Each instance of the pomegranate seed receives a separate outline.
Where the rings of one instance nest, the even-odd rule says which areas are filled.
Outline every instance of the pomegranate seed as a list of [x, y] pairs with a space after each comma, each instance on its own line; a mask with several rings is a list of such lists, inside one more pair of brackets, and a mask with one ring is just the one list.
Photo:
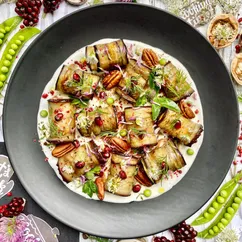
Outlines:
[[102, 91], [102, 92], [99, 93], [99, 98], [103, 99], [108, 95], [106, 93]]
[[103, 177], [104, 173], [105, 172], [101, 171], [100, 170], [99, 177]]
[[112, 148], [107, 146], [106, 145], [103, 151], [106, 152], [110, 152], [108, 153], [112, 152]]
[[161, 238], [159, 237], [154, 237], [153, 241], [156, 242], [161, 242]]
[[28, 8], [28, 4], [27, 1], [24, 1], [23, 4], [24, 7]]
[[33, 18], [30, 14], [27, 16], [28, 20], [32, 20]]
[[198, 114], [199, 112], [199, 110], [197, 108], [195, 111], [195, 114]]
[[62, 113], [58, 113], [55, 117], [55, 120], [58, 121], [62, 120], [62, 119], [64, 115]]
[[20, 25], [20, 28], [23, 29], [24, 27], [24, 25]]
[[6, 210], [3, 212], [3, 216], [8, 217], [9, 215], [9, 211]]
[[119, 173], [119, 177], [124, 180], [125, 178], [126, 180], [127, 176], [125, 172], [126, 171], [121, 170]]
[[77, 148], [81, 145], [80, 144], [78, 140], [74, 140], [73, 143], [76, 148]]
[[18, 207], [19, 205], [19, 203], [18, 202], [14, 202], [12, 206], [11, 204], [11, 207]]
[[43, 95], [42, 93], [42, 98], [44, 98], [44, 99], [48, 97], [48, 94], [44, 93]]
[[83, 160], [82, 162], [78, 161], [75, 165], [76, 168], [81, 169], [85, 166], [85, 162]]
[[174, 124], [175, 129], [180, 129], [181, 127], [181, 121], [179, 119], [175, 124], [175, 126]]
[[103, 158], [108, 159], [110, 157], [110, 153], [108, 152], [102, 152], [102, 154]]
[[100, 126], [100, 128], [103, 124], [103, 122], [101, 118], [101, 117], [96, 117], [95, 120], [96, 125]]
[[161, 169], [165, 169], [166, 167], [166, 163], [164, 162], [162, 162], [161, 167]]
[[239, 23], [242, 22], [242, 18], [239, 18], [238, 21]]
[[9, 192], [8, 191], [7, 196], [11, 197], [9, 196], [12, 196], [12, 192]]
[[24, 202], [25, 201], [21, 198], [18, 198], [17, 201], [18, 203], [23, 204]]
[[34, 25], [33, 21], [30, 21], [29, 24], [29, 26], [33, 26]]
[[9, 209], [13, 212], [16, 211], [16, 207], [12, 207]]
[[159, 239], [161, 239], [161, 242], [167, 242], [167, 238], [163, 236]]
[[73, 79], [79, 82], [80, 80], [80, 76], [76, 73], [73, 74]]
[[21, 8], [23, 6], [22, 3], [18, 2], [16, 4], [17, 7]]
[[35, 7], [32, 9], [36, 12], [32, 12], [31, 14], [34, 18], [38, 17], [37, 11], [38, 13], [38, 9], [39, 8]]
[[23, 23], [25, 26], [29, 26], [29, 22], [26, 18], [23, 22]]
[[233, 165], [237, 165], [237, 162], [235, 161], [233, 161]]
[[37, 0], [39, 1], [36, 1], [37, 6], [40, 7], [42, 5], [41, 1]]
[[39, 19], [38, 18], [34, 18], [33, 21], [34, 23], [38, 23]]
[[197, 235], [197, 231], [194, 230], [192, 233], [193, 238], [195, 238]]
[[137, 184], [133, 186], [133, 192], [137, 193], [141, 190], [141, 186], [138, 184]]

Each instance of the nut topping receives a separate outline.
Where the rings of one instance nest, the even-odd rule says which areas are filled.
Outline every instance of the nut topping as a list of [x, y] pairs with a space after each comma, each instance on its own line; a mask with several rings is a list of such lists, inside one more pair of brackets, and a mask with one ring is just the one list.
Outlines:
[[63, 156], [73, 150], [76, 147], [71, 143], [67, 143], [65, 144], [61, 144], [56, 146], [52, 152], [52, 155], [55, 157], [59, 158]]
[[181, 110], [184, 117], [188, 119], [193, 119], [195, 116], [194, 112], [192, 110], [184, 100], [181, 100], [179, 104]]
[[108, 90], [109, 90], [114, 87], [117, 86], [122, 77], [122, 73], [120, 71], [116, 70], [113, 71], [104, 78], [102, 82], [103, 82], [103, 86]]
[[105, 193], [104, 188], [104, 181], [102, 177], [98, 177], [95, 181], [96, 186], [97, 184], [98, 192], [98, 198], [101, 200], [105, 199], [104, 198], [104, 191]]
[[155, 52], [151, 49], [144, 49], [142, 53], [142, 60], [150, 67], [152, 67], [158, 64], [159, 62], [158, 57]]
[[128, 151], [130, 149], [130, 145], [125, 141], [121, 139], [116, 137], [112, 137], [110, 140], [111, 144], [114, 145], [114, 149], [118, 152], [123, 152], [121, 153]]

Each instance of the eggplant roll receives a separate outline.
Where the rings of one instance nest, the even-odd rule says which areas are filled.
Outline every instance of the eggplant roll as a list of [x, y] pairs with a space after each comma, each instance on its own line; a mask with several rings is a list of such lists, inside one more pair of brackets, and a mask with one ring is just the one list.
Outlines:
[[[57, 163], [59, 171], [64, 181], [69, 182], [73, 180], [75, 178], [85, 174], [88, 171], [98, 165], [99, 165], [99, 163], [96, 157], [93, 153], [91, 153], [88, 147], [84, 145], [82, 145], [75, 149], [58, 159], [58, 163]], [[77, 168], [75, 164], [78, 162], [84, 162], [85, 166], [81, 168]]]
[[[93, 95], [93, 93], [97, 86], [99, 81], [100, 81], [100, 76], [85, 72], [77, 68], [75, 64], [69, 66], [65, 65], [63, 67], [58, 78], [56, 85], [56, 89], [61, 92], [66, 94], [77, 95], [81, 96], [85, 99], [90, 99]], [[80, 80], [76, 80], [72, 77], [76, 74], [76, 75], [79, 79]]]
[[[130, 101], [131, 98], [136, 100], [147, 85], [149, 75], [150, 71], [150, 68], [142, 64], [139, 65], [136, 60], [132, 59], [131, 59], [125, 70], [125, 76], [119, 83], [119, 88], [117, 88], [116, 92], [124, 98], [125, 99], [129, 101]], [[122, 94], [126, 94], [128, 97], [128, 99], [125, 95], [121, 95], [122, 91], [123, 92]]]
[[123, 41], [124, 40], [119, 39], [121, 40], [110, 42], [111, 43], [99, 44], [92, 46], [87, 46], [86, 49], [86, 53], [87, 61], [91, 70], [94, 71], [104, 70], [108, 70], [112, 69], [116, 65], [123, 66], [127, 65], [128, 61], [127, 54], [127, 49]]
[[162, 168], [162, 163], [165, 162], [168, 167], [168, 169], [174, 171], [183, 167], [186, 165], [185, 161], [178, 149], [172, 141], [168, 139], [163, 139], [158, 142], [158, 143], [155, 149], [154, 148], [151, 152], [147, 153], [142, 163], [147, 174], [150, 179], [156, 183], [161, 179], [164, 172], [164, 168]]
[[[190, 146], [197, 141], [203, 130], [203, 126], [200, 124], [194, 122], [184, 117], [179, 113], [167, 109], [160, 117], [158, 121], [158, 126], [169, 134], [171, 137], [179, 139], [184, 145]], [[181, 123], [181, 128], [177, 129], [176, 130], [175, 125], [179, 120]]]
[[[136, 158], [131, 156], [125, 156], [116, 154], [112, 154], [111, 161], [112, 159], [112, 161], [109, 174], [105, 184], [105, 190], [118, 195], [123, 196], [128, 196], [131, 194], [135, 178], [133, 177], [136, 175], [137, 165], [139, 161], [140, 160]], [[124, 171], [127, 177], [126, 179], [121, 179], [119, 175], [120, 171]]]
[[[98, 135], [102, 132], [107, 131], [116, 131], [117, 127], [117, 121], [113, 106], [112, 108], [111, 106], [108, 107], [103, 109], [99, 108], [97, 112], [82, 112], [78, 114], [76, 122], [77, 123], [77, 127], [80, 133], [84, 136], [88, 137], [93, 133], [94, 135]], [[102, 125], [100, 126], [96, 124], [95, 119], [95, 118], [100, 117], [102, 121]]]
[[178, 101], [191, 95], [194, 91], [186, 80], [186, 76], [182, 71], [177, 69], [171, 62], [167, 62], [167, 63], [164, 67], [164, 78], [165, 80], [164, 89], [166, 96], [174, 101]]
[[71, 142], [74, 140], [75, 136], [75, 119], [74, 117], [75, 109], [73, 105], [71, 105], [71, 99], [50, 99], [49, 101], [48, 99], [49, 113], [49, 121], [50, 129], [48, 141], [51, 142], [56, 143]]
[[125, 119], [128, 124], [127, 123], [128, 128], [130, 131], [130, 143], [132, 148], [136, 148], [148, 145], [154, 145], [157, 143], [157, 139], [155, 134], [154, 131], [153, 123], [151, 114], [152, 110], [150, 106], [143, 106], [145, 107], [131, 108], [126, 108], [125, 111]]

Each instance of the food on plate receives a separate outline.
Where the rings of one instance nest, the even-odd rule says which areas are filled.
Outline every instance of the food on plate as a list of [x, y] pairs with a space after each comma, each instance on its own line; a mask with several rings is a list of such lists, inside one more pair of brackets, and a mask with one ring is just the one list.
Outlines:
[[231, 72], [234, 79], [239, 85], [242, 85], [242, 53], [238, 54], [234, 57], [234, 58], [231, 63]]
[[237, 19], [233, 15], [229, 14], [221, 14], [216, 16], [215, 16], [211, 22], [210, 23], [207, 30], [207, 37], [210, 42], [216, 49], [220, 49], [228, 46], [232, 44], [236, 38], [238, 34], [239, 25]]
[[[6, 81], [9, 75], [15, 59], [18, 53], [27, 41], [31, 39], [31, 38], [41, 32], [40, 31], [40, 30], [36, 28], [26, 28], [19, 31], [9, 40], [0, 60], [0, 91], [2, 91], [6, 83]], [[5, 32], [7, 31], [2, 29], [4, 33]], [[0, 35], [1, 37], [1, 28], [0, 30]], [[1, 38], [0, 37], [0, 42], [1, 42]], [[18, 23], [18, 20], [14, 20], [17, 21]]]
[[80, 49], [71, 56], [60, 66], [46, 86], [41, 97], [38, 118], [38, 130], [41, 144], [48, 161], [58, 176], [68, 188], [81, 195], [90, 198], [119, 203], [144, 200], [156, 197], [169, 190], [184, 176], [191, 166], [202, 143], [203, 135], [203, 120], [201, 102], [195, 85], [186, 68], [173, 57], [158, 49], [136, 41], [107, 39], [96, 42]]

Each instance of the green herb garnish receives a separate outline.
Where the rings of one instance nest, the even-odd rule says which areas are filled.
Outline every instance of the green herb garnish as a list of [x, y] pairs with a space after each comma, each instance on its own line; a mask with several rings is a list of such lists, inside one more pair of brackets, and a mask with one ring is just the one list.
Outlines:
[[106, 136], [112, 136], [112, 137], [117, 135], [119, 133], [117, 132], [108, 131], [104, 131], [99, 134], [101, 137]]
[[89, 180], [85, 182], [82, 189], [82, 192], [86, 193], [89, 197], [92, 197], [95, 192], [97, 194], [98, 193], [98, 189], [94, 181], [90, 180]]
[[160, 111], [162, 107], [169, 109], [176, 112], [180, 113], [180, 109], [178, 105], [173, 101], [170, 99], [169, 98], [156, 96], [153, 100], [152, 109], [152, 119], [155, 120], [158, 118]]
[[101, 169], [101, 167], [99, 166], [97, 166], [95, 167], [86, 173], [85, 176], [88, 180], [92, 180], [94, 178], [95, 174], [99, 174]]
[[242, 102], [242, 94], [238, 94], [237, 97], [238, 101], [241, 102]]

